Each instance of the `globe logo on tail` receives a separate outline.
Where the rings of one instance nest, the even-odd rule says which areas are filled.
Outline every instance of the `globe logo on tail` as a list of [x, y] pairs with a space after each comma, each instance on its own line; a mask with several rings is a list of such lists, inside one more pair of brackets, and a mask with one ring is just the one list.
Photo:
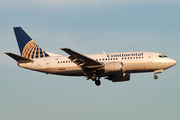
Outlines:
[[28, 42], [25, 46], [22, 52], [22, 56], [26, 58], [32, 59], [35, 58], [48, 57], [49, 55], [36, 44], [34, 40], [32, 40]]

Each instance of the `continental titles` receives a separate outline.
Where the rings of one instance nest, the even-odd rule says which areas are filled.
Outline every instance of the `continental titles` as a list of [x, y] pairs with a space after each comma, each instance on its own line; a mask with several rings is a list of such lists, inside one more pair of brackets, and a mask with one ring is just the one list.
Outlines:
[[108, 54], [107, 57], [127, 57], [140, 56], [142, 57], [143, 55], [143, 53], [128, 53], [130, 54], [124, 53], [120, 53], [122, 54]]

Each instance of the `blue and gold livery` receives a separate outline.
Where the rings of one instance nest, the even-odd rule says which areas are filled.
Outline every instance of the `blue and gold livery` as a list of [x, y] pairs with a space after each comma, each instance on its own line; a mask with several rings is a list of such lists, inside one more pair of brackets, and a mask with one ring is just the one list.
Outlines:
[[23, 50], [22, 55], [22, 56], [30, 59], [35, 58], [48, 57], [49, 55], [37, 45], [34, 41], [35, 40], [31, 40], [31, 41], [27, 43]]
[[20, 27], [15, 27], [14, 30], [18, 44], [20, 51], [22, 57], [23, 55], [23, 57], [31, 59], [36, 58], [49, 57], [49, 55], [36, 44], [34, 40], [32, 40], [32, 38]]

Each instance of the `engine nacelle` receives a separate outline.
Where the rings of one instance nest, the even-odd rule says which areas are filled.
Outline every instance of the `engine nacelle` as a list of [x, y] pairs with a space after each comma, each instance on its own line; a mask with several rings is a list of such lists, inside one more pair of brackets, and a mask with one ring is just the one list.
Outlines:
[[104, 79], [107, 79], [113, 82], [118, 82], [129, 81], [130, 79], [130, 73], [123, 73], [125, 74], [121, 74], [111, 75]]
[[104, 65], [104, 73], [109, 73], [113, 72], [113, 73], [117, 72], [118, 73], [122, 73], [123, 69], [123, 63], [121, 62], [111, 62], [113, 63], [108, 63]]

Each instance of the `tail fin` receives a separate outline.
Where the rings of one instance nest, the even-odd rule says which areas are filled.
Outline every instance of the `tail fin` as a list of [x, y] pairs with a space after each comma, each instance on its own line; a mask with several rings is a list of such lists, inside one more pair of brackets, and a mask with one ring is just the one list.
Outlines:
[[32, 59], [33, 58], [49, 57], [49, 55], [37, 45], [33, 39], [20, 27], [14, 27], [14, 30], [17, 41], [21, 55], [22, 56], [26, 58]]

